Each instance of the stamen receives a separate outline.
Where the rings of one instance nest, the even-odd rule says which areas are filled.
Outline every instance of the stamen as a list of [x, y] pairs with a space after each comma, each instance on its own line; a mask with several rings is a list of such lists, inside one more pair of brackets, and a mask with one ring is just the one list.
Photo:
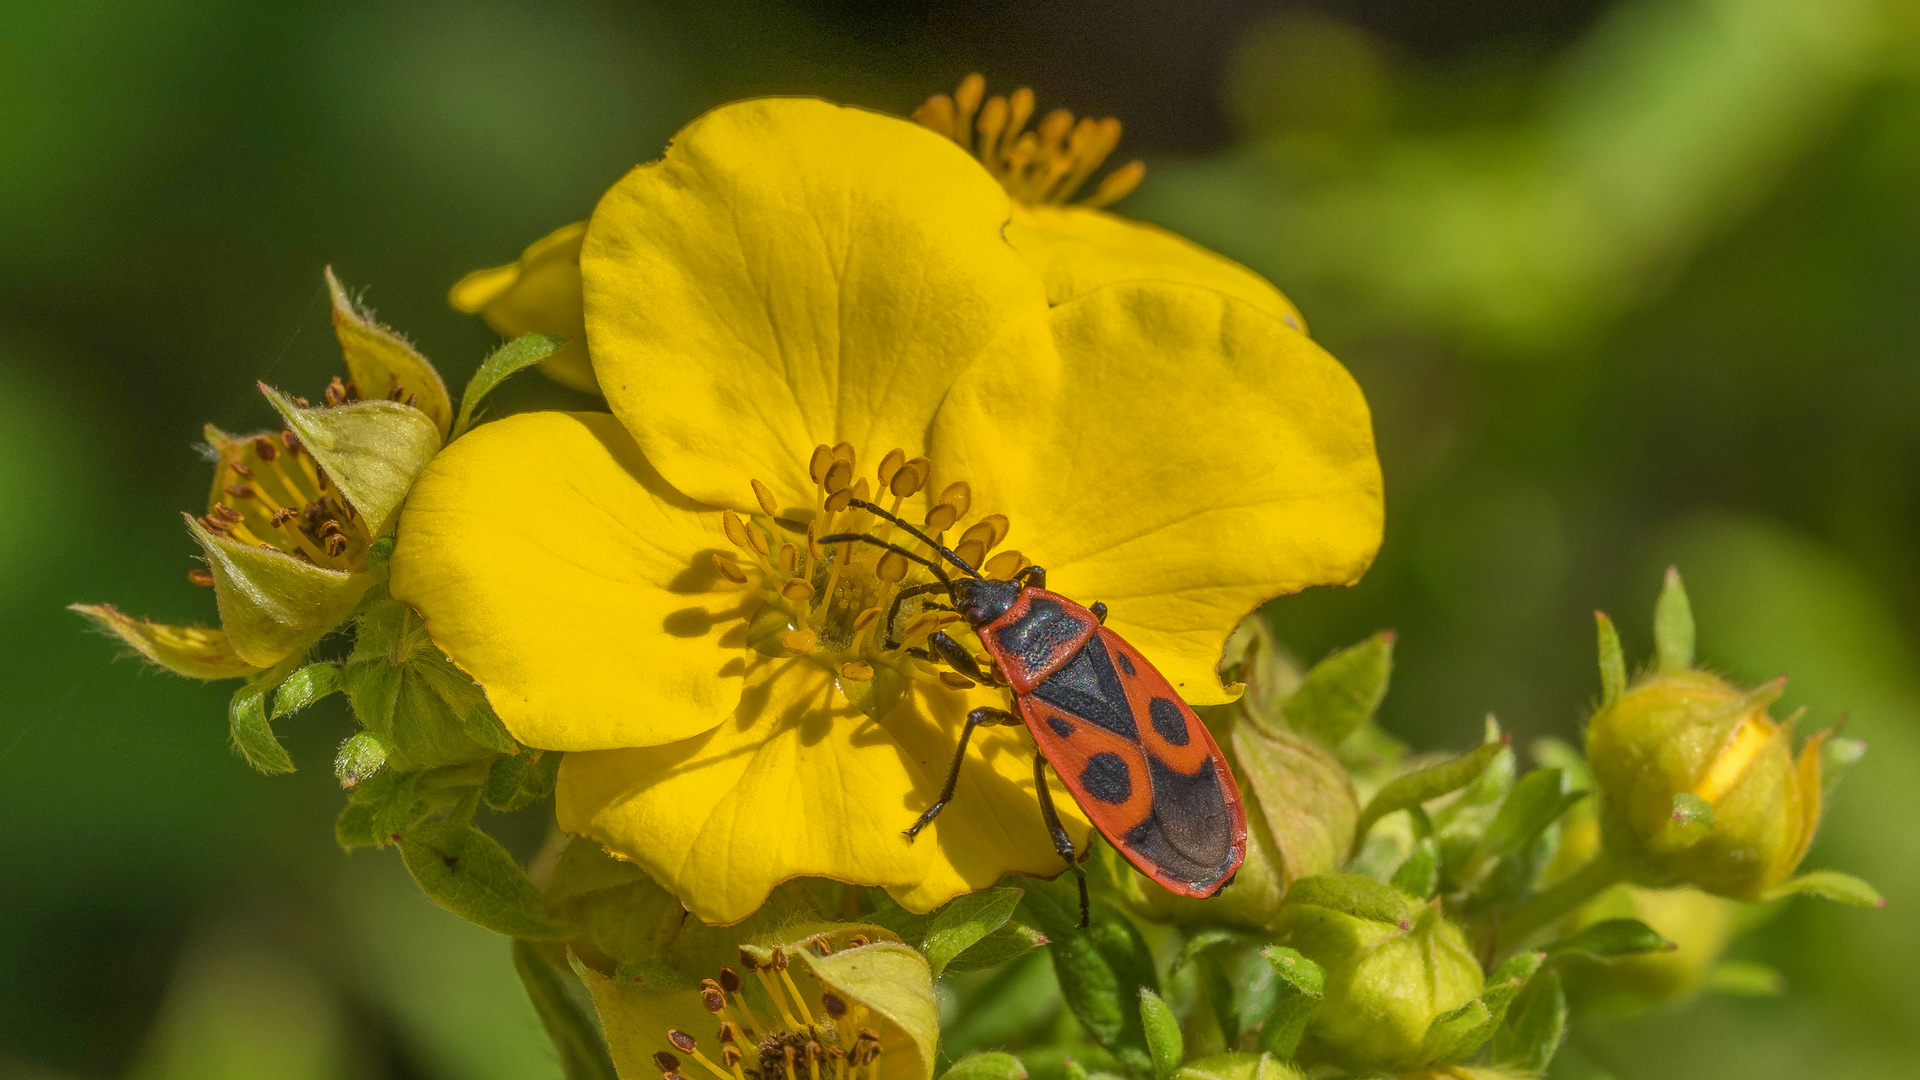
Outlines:
[[787, 632], [782, 637], [783, 648], [796, 655], [804, 655], [812, 651], [818, 639], [816, 632], [811, 629], [802, 628]]
[[[803, 580], [796, 578], [787, 582], [781, 589], [782, 596], [796, 604], [804, 604], [815, 596], [815, 589], [811, 584]], [[787, 550], [793, 550], [789, 544]]]
[[948, 485], [942, 492], [938, 500], [940, 504], [952, 506], [957, 517], [964, 516], [971, 507], [972, 494], [970, 484], [964, 480], [956, 480]]
[[682, 1031], [675, 1029], [670, 1029], [667, 1034], [670, 1043], [678, 1050], [684, 1053], [692, 1053], [697, 1045], [693, 1037]]
[[724, 531], [729, 541], [737, 547], [749, 550], [752, 546], [748, 539], [745, 526], [739, 518], [732, 510], [725, 510], [722, 521]]
[[830, 1018], [837, 1021], [846, 1015], [848, 1007], [846, 1001], [831, 990], [822, 992], [822, 1001], [823, 1009]]
[[785, 1080], [797, 1080], [795, 1069], [795, 1061], [798, 1054], [792, 1045], [788, 1045], [783, 1048], [782, 1054]]
[[[912, 114], [915, 121], [947, 137], [977, 157], [1013, 198], [1031, 204], [1062, 204], [1070, 201], [1117, 147], [1122, 125], [1112, 118], [1075, 120], [1067, 110], [1052, 110], [1031, 133], [1024, 129], [1034, 113], [1034, 94], [1024, 87], [1005, 98], [996, 96], [980, 102], [985, 80], [970, 74], [953, 96], [935, 95]], [[1112, 171], [1082, 204], [1092, 207], [1105, 206], [1123, 196], [1139, 183], [1145, 167], [1137, 160]]]
[[283, 527], [290, 521], [297, 516], [297, 512], [291, 508], [283, 507], [273, 513], [271, 520], [272, 525], [276, 527]]
[[749, 524], [742, 526], [745, 530], [750, 546], [758, 555], [764, 558], [770, 555], [770, 546], [766, 537], [758, 527]]
[[819, 1043], [810, 1040], [805, 1046], [805, 1054], [810, 1080], [820, 1080], [818, 1064], [821, 1050]]
[[[788, 972], [786, 964], [782, 963], [777, 966], [779, 978], [791, 995], [803, 1021], [808, 1028], [812, 1028], [815, 1022], [810, 1010], [807, 1005], [804, 997], [796, 986]], [[776, 952], [776, 960], [783, 960], [785, 956]]]
[[977, 569], [986, 555], [986, 548], [984, 544], [978, 541], [964, 540], [954, 547], [954, 553], [960, 560]]
[[944, 532], [956, 522], [959, 514], [951, 504], [942, 502], [936, 504], [928, 513], [924, 520], [927, 532], [936, 536]]
[[711, 556], [718, 572], [728, 580], [736, 584], [745, 584], [748, 579], [744, 570], [731, 560], [716, 552]]
[[928, 458], [918, 457], [907, 462], [894, 474], [889, 483], [889, 491], [898, 498], [910, 497], [924, 487], [930, 472], [931, 464]]
[[[190, 583], [198, 586], [211, 587], [215, 584], [214, 578], [210, 570], [203, 568], [195, 568], [188, 571], [188, 579]], [[871, 673], [869, 668], [869, 678]]]
[[757, 479], [749, 480], [759, 504], [768, 517], [776, 519], [779, 515], [778, 508], [769, 489]]
[[798, 564], [799, 550], [793, 543], [784, 543], [781, 548], [779, 556], [779, 565], [782, 571], [788, 574], [794, 574], [798, 572]]
[[877, 607], [863, 610], [856, 618], [853, 624], [853, 629], [857, 632], [865, 629], [873, 624], [878, 619], [880, 612]]
[[897, 583], [905, 578], [909, 565], [908, 560], [897, 551], [887, 551], [882, 554], [876, 566], [875, 575], [879, 580], [889, 583]]
[[[732, 1080], [730, 1074], [714, 1063], [698, 1050], [696, 1042], [692, 1036], [682, 1031], [675, 1029], [668, 1032], [668, 1039], [674, 1048], [691, 1056], [719, 1080]], [[661, 1055], [656, 1053], [655, 1063], [659, 1064]], [[677, 1072], [679, 1062], [675, 1059], [674, 1065]]]
[[[852, 661], [841, 665], [839, 670], [842, 677], [857, 682], [868, 682], [874, 677], [874, 670], [870, 664], [860, 661]], [[210, 577], [207, 584], [211, 584]]]
[[742, 1052], [735, 1047], [729, 1046], [724, 1048], [723, 1060], [732, 1071], [734, 1080], [746, 1080], [741, 1064]]
[[845, 510], [857, 493], [853, 489], [843, 488], [827, 496], [824, 504], [827, 511], [836, 514]]
[[658, 1069], [664, 1073], [678, 1072], [681, 1064], [678, 1058], [666, 1051], [658, 1051], [652, 1057], [653, 1062]]
[[703, 985], [701, 992], [702, 1007], [712, 1015], [719, 1016], [724, 1012], [726, 1001], [725, 995], [717, 985]]
[[813, 450], [809, 463], [809, 476], [814, 483], [818, 484], [823, 482], [834, 460], [831, 447], [821, 443]]
[[850, 465], [856, 464], [856, 457], [853, 445], [849, 442], [844, 441], [832, 446], [831, 452], [836, 461], [843, 461]]
[[905, 462], [906, 458], [902, 449], [896, 447], [888, 452], [882, 460], [876, 474], [879, 482], [883, 487], [887, 485], [892, 477]]
[[1000, 580], [1008, 580], [1024, 566], [1025, 559], [1017, 550], [1007, 550], [993, 556], [980, 571], [987, 577]]
[[863, 947], [871, 943], [870, 939], [862, 934], [855, 934], [849, 940], [848, 944], [850, 948]]
[[939, 674], [939, 680], [951, 689], [962, 690], [973, 688], [977, 685], [971, 680], [955, 672], [942, 670]]
[[[801, 1026], [794, 1017], [786, 1002], [784, 993], [764, 969], [756, 966], [752, 968], [753, 974], [758, 978], [769, 998], [773, 1002], [787, 1029], [796, 1029]], [[743, 961], [746, 955], [743, 950]]]
[[836, 460], [829, 469], [823, 481], [825, 489], [830, 493], [836, 493], [851, 484], [853, 477], [853, 465], [848, 461]]
[[252, 448], [257, 458], [264, 463], [271, 463], [278, 457], [278, 448], [272, 440], [265, 436], [257, 436], [252, 441]]

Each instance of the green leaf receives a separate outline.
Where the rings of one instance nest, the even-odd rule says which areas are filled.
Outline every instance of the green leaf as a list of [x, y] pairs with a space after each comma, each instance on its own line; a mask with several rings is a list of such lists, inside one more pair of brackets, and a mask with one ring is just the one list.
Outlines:
[[421, 472], [441, 447], [441, 433], [426, 412], [394, 401], [370, 400], [322, 408], [303, 408], [289, 397], [260, 382], [259, 388], [345, 499], [360, 514], [372, 536], [383, 533]]
[[1518, 767], [1516, 757], [1509, 744], [1509, 738], [1503, 731], [1496, 717], [1490, 713], [1485, 717], [1483, 745], [1499, 745], [1502, 749], [1494, 757], [1487, 768], [1462, 789], [1455, 803], [1462, 806], [1488, 805], [1497, 802], [1506, 796], [1514, 785]]
[[1801, 875], [1775, 886], [1763, 895], [1763, 899], [1772, 900], [1799, 894], [1812, 895], [1852, 906], [1867, 908], [1885, 908], [1885, 900], [1877, 890], [1862, 879], [1837, 871], [1821, 870]]
[[1584, 796], [1584, 792], [1569, 792], [1565, 790], [1564, 774], [1558, 769], [1540, 769], [1529, 773], [1514, 786], [1478, 842], [1476, 860], [1495, 858], [1523, 849], [1534, 841], [1544, 829]]
[[553, 792], [562, 753], [557, 751], [524, 750], [518, 753], [503, 755], [493, 760], [483, 790], [483, 796], [489, 807], [506, 812], [517, 811]]
[[273, 733], [266, 709], [267, 695], [285, 679], [298, 658], [290, 657], [279, 665], [246, 682], [231, 698], [229, 712], [231, 742], [237, 751], [259, 772], [270, 775], [293, 773], [296, 767]]
[[476, 408], [489, 393], [509, 376], [550, 356], [564, 345], [568, 339], [562, 336], [534, 333], [521, 336], [505, 344], [485, 358], [469, 381], [463, 393], [458, 417], [453, 426], [450, 438], [456, 438], [469, 428]]
[[1167, 1080], [1180, 1065], [1185, 1055], [1185, 1046], [1179, 1023], [1169, 1006], [1151, 989], [1142, 986], [1138, 992], [1140, 1016], [1156, 1080]]
[[1612, 705], [1624, 694], [1627, 680], [1624, 656], [1617, 630], [1604, 612], [1595, 611], [1598, 636], [1599, 661], [1602, 689], [1602, 708]]
[[387, 748], [378, 737], [369, 732], [362, 731], [345, 740], [337, 752], [334, 765], [335, 775], [343, 788], [352, 788], [377, 772], [385, 765], [388, 755]]
[[1175, 1075], [1175, 1080], [1301, 1080], [1303, 1074], [1267, 1053], [1228, 1052], [1201, 1059], [1184, 1066]]
[[1372, 826], [1388, 814], [1413, 807], [1468, 786], [1481, 776], [1508, 747], [1504, 736], [1500, 741], [1485, 744], [1463, 755], [1396, 778], [1381, 788], [1363, 810], [1356, 828], [1353, 850], [1357, 852]]
[[1324, 970], [1320, 965], [1290, 947], [1275, 945], [1261, 950], [1261, 956], [1268, 961], [1282, 981], [1299, 993], [1315, 998], [1324, 995], [1326, 978]]
[[516, 938], [512, 948], [515, 969], [557, 1053], [565, 1080], [617, 1080], [617, 1075], [606, 1045], [594, 1020], [566, 988], [566, 981], [574, 978], [572, 972], [554, 961], [547, 947]]
[[1386, 692], [1391, 674], [1394, 634], [1389, 630], [1327, 657], [1311, 669], [1283, 710], [1288, 725], [1298, 732], [1310, 736], [1328, 747], [1338, 746], [1351, 733], [1372, 719]]
[[1673, 950], [1678, 947], [1642, 921], [1630, 917], [1598, 921], [1572, 935], [1544, 947], [1547, 953], [1579, 951], [1603, 958], [1628, 956]]
[[434, 902], [469, 921], [510, 937], [536, 939], [549, 939], [571, 937], [571, 929], [551, 922], [544, 915], [544, 896], [499, 843], [455, 816], [417, 826], [403, 834], [398, 842], [403, 861], [422, 891]]
[[342, 682], [361, 725], [383, 738], [398, 768], [417, 769], [472, 762], [497, 753], [469, 736], [469, 724], [480, 725], [474, 713], [487, 710], [482, 690], [440, 654], [427, 637], [424, 622], [408, 607], [386, 598], [370, 605], [358, 620], [355, 647], [342, 673]]
[[1390, 883], [1396, 889], [1419, 900], [1430, 900], [1438, 890], [1439, 882], [1440, 860], [1438, 847], [1433, 837], [1427, 836], [1416, 842], [1408, 856], [1394, 872]]
[[1063, 999], [1086, 1032], [1131, 1071], [1145, 1075], [1153, 1069], [1134, 995], [1139, 988], [1158, 989], [1157, 975], [1151, 951], [1135, 926], [1113, 907], [1096, 901], [1091, 910], [1089, 927], [1078, 929], [1078, 892], [1069, 878], [1030, 886], [1023, 901], [1025, 911], [1050, 940], [1049, 950]]
[[275, 693], [270, 719], [277, 719], [303, 709], [340, 689], [339, 675], [340, 665], [329, 662], [320, 662], [301, 667], [286, 678]]
[[1496, 1029], [1492, 1042], [1492, 1057], [1495, 1062], [1531, 1073], [1544, 1072], [1565, 1036], [1568, 1008], [1560, 977], [1556, 970], [1548, 968], [1530, 980], [1509, 1007], [1504, 1022]]
[[502, 754], [513, 754], [520, 750], [518, 743], [513, 739], [489, 704], [483, 700], [467, 712], [462, 728], [466, 735], [481, 747]]
[[1683, 792], [1673, 796], [1671, 822], [1664, 831], [1663, 843], [1675, 849], [1690, 847], [1704, 839], [1711, 832], [1714, 822], [1714, 813], [1710, 804], [1698, 796]]
[[947, 975], [998, 967], [1021, 957], [1035, 949], [1048, 943], [1048, 939], [1035, 928], [1010, 920], [949, 961], [944, 970]]
[[1659, 671], [1663, 674], [1672, 674], [1688, 670], [1692, 665], [1695, 647], [1695, 624], [1689, 601], [1677, 567], [1670, 566], [1666, 572], [1661, 594], [1656, 604], [1654, 619], [1654, 633]]
[[939, 1076], [939, 1080], [1027, 1080], [1029, 1073], [1018, 1057], [1004, 1052], [986, 1052], [972, 1054], [961, 1059]]
[[[1298, 879], [1289, 890], [1283, 906], [1309, 905], [1330, 909], [1359, 919], [1393, 925], [1405, 930], [1413, 925], [1406, 898], [1391, 886], [1363, 875], [1339, 874]], [[1285, 955], [1292, 950], [1272, 950]]]
[[350, 852], [359, 848], [382, 846], [383, 838], [377, 831], [377, 809], [372, 805], [349, 802], [336, 817], [335, 828], [335, 840], [343, 850]]
[[1321, 999], [1319, 995], [1309, 995], [1290, 989], [1275, 1004], [1262, 1024], [1257, 1041], [1258, 1050], [1281, 1061], [1290, 1061], [1296, 1052], [1302, 1035]]
[[1019, 888], [999, 887], [984, 892], [964, 894], [939, 908], [919, 947], [937, 979], [951, 961], [1008, 921], [1024, 893]]
[[1483, 1001], [1477, 998], [1432, 1019], [1422, 1041], [1420, 1056], [1423, 1061], [1443, 1062], [1457, 1059], [1470, 1053], [1490, 1037], [1494, 1022], [1491, 1012]]
[[1203, 953], [1213, 948], [1238, 941], [1242, 935], [1233, 931], [1219, 928], [1203, 928], [1193, 933], [1184, 943], [1170, 965], [1171, 972], [1178, 972], [1198, 958]]
[[1063, 1075], [1066, 1080], [1090, 1080], [1090, 1075], [1087, 1069], [1072, 1057], [1067, 1057], [1063, 1063]]

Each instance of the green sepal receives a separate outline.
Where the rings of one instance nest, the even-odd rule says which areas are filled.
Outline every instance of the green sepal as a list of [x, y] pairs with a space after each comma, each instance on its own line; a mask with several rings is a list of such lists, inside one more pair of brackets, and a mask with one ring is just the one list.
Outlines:
[[526, 750], [496, 757], [491, 765], [483, 789], [483, 796], [488, 806], [503, 812], [517, 811], [552, 793], [562, 755], [559, 751]]
[[384, 846], [377, 830], [377, 808], [371, 805], [348, 802], [336, 817], [334, 832], [336, 842], [344, 851], [351, 852], [359, 848]]
[[492, 390], [507, 378], [519, 371], [549, 357], [566, 343], [566, 337], [539, 333], [530, 333], [514, 339], [488, 355], [481, 363], [464, 390], [458, 415], [453, 425], [449, 440], [457, 438], [470, 427], [476, 408]]
[[1598, 642], [1599, 663], [1602, 691], [1601, 708], [1609, 707], [1624, 694], [1627, 681], [1624, 655], [1617, 630], [1605, 612], [1595, 611]]
[[1709, 835], [1714, 825], [1714, 812], [1712, 806], [1702, 798], [1686, 792], [1673, 795], [1671, 821], [1661, 837], [1661, 847], [1670, 850], [1685, 849], [1698, 843]]
[[556, 1051], [565, 1080], [618, 1080], [606, 1043], [593, 1019], [568, 990], [567, 981], [577, 979], [569, 968], [552, 954], [557, 946], [516, 939], [511, 946], [515, 970]]
[[1490, 713], [1484, 719], [1483, 746], [1497, 745], [1501, 748], [1487, 767], [1461, 790], [1455, 802], [1460, 807], [1477, 806], [1494, 804], [1508, 795], [1514, 785], [1518, 772], [1517, 759], [1510, 745], [1510, 737], [1504, 733], [1496, 717]]
[[1035, 949], [1048, 943], [1048, 939], [1037, 929], [1020, 922], [1009, 920], [948, 962], [944, 970], [947, 975], [998, 967], [1021, 957]]
[[1401, 892], [1422, 901], [1431, 899], [1438, 890], [1440, 878], [1440, 856], [1438, 847], [1433, 837], [1427, 835], [1415, 842], [1408, 856], [1393, 873], [1389, 883]]
[[1389, 885], [1363, 875], [1337, 874], [1302, 878], [1292, 884], [1283, 907], [1312, 906], [1324, 908], [1367, 921], [1389, 924], [1404, 930], [1412, 926], [1412, 917], [1406, 897]]
[[1600, 958], [1612, 958], [1675, 950], [1678, 946], [1638, 919], [1618, 918], [1596, 922], [1569, 936], [1545, 946], [1544, 951], [1548, 953], [1575, 951], [1585, 952]]
[[1023, 889], [998, 887], [983, 892], [964, 894], [948, 902], [937, 911], [918, 944], [935, 978], [940, 977], [951, 962], [1008, 922], [1023, 895]]
[[[342, 672], [342, 683], [361, 725], [383, 738], [399, 768], [419, 769], [473, 762], [499, 752], [475, 740], [469, 726], [482, 723], [474, 713], [487, 708], [483, 691], [434, 647], [417, 612], [381, 594], [370, 602], [357, 620], [355, 646]], [[471, 729], [495, 742], [498, 735], [476, 725]]]
[[1864, 757], [1868, 743], [1860, 739], [1830, 735], [1820, 746], [1820, 768], [1822, 800], [1830, 799], [1843, 776]]
[[921, 1062], [920, 1076], [931, 1079], [935, 1068], [939, 1030], [939, 1011], [930, 967], [920, 953], [901, 943], [881, 941], [862, 946], [840, 949], [824, 957], [804, 948], [791, 951], [795, 962], [804, 964], [822, 985], [880, 1015], [908, 1037]]
[[546, 919], [544, 896], [502, 846], [455, 814], [443, 819], [415, 826], [399, 836], [397, 843], [404, 863], [423, 892], [436, 903], [467, 920], [510, 937], [541, 940], [570, 938], [573, 929]]
[[1503, 1023], [1496, 1028], [1492, 1042], [1491, 1056], [1494, 1062], [1530, 1073], [1543, 1072], [1551, 1061], [1565, 1035], [1568, 1006], [1558, 970], [1547, 968], [1529, 980], [1509, 1006]]
[[1069, 879], [1030, 885], [1022, 907], [1050, 941], [1049, 950], [1063, 999], [1084, 1030], [1129, 1071], [1144, 1075], [1153, 1070], [1138, 1009], [1129, 999], [1141, 987], [1158, 991], [1158, 979], [1152, 953], [1136, 927], [1114, 908], [1097, 900], [1092, 906], [1088, 928], [1078, 928], [1079, 906], [1077, 889]]
[[364, 520], [370, 535], [382, 535], [419, 475], [441, 447], [441, 432], [422, 410], [393, 401], [369, 400], [322, 408], [303, 408], [292, 399], [261, 382], [259, 388], [342, 495]]
[[352, 788], [376, 773], [387, 763], [388, 749], [378, 737], [370, 732], [362, 731], [345, 740], [336, 753], [334, 767], [336, 777], [343, 788]]
[[1388, 630], [1375, 635], [1358, 644], [1331, 654], [1307, 672], [1300, 686], [1283, 708], [1288, 726], [1330, 748], [1336, 746], [1373, 718], [1389, 686], [1395, 635]]
[[1792, 878], [1769, 889], [1761, 897], [1765, 900], [1775, 900], [1790, 896], [1803, 894], [1816, 896], [1851, 906], [1867, 908], [1885, 908], [1885, 900], [1875, 888], [1860, 878], [1836, 871], [1817, 870]]
[[1423, 1038], [1419, 1053], [1421, 1060], [1431, 1062], [1451, 1061], [1466, 1055], [1490, 1038], [1495, 1021], [1489, 1008], [1483, 1000], [1476, 998], [1434, 1018], [1430, 1023]]
[[1185, 1065], [1174, 1074], [1175, 1080], [1301, 1080], [1302, 1073], [1267, 1053], [1233, 1051], [1207, 1057]]
[[1551, 768], [1534, 770], [1519, 780], [1501, 804], [1498, 812], [1478, 841], [1474, 861], [1496, 858], [1526, 848], [1554, 821], [1581, 799], [1586, 793], [1567, 791], [1563, 771]]
[[239, 657], [225, 631], [217, 627], [168, 625], [128, 616], [109, 604], [70, 604], [67, 608], [89, 618], [98, 627], [116, 637], [149, 662], [186, 677], [205, 680], [248, 677], [258, 672], [262, 667]]
[[483, 700], [467, 712], [462, 728], [466, 735], [482, 748], [503, 754], [513, 754], [520, 750], [520, 746], [512, 737], [488, 703]]
[[1670, 566], [1666, 571], [1662, 591], [1656, 604], [1654, 616], [1654, 634], [1659, 673], [1673, 674], [1689, 670], [1693, 662], [1695, 647], [1695, 624], [1689, 601], [1677, 567]]
[[267, 711], [267, 696], [286, 678], [299, 659], [296, 655], [248, 681], [232, 696], [229, 707], [230, 737], [232, 745], [255, 770], [268, 775], [287, 774], [295, 771], [294, 763], [273, 733]]
[[1234, 931], [1215, 927], [1199, 929], [1186, 939], [1170, 964], [1170, 971], [1176, 973], [1195, 961], [1204, 953], [1214, 948], [1240, 941], [1243, 935]]
[[1428, 801], [1464, 788], [1473, 783], [1509, 748], [1504, 737], [1500, 741], [1487, 743], [1463, 755], [1396, 778], [1381, 788], [1363, 810], [1356, 828], [1353, 849], [1356, 853], [1373, 825], [1388, 814], [1418, 806]]
[[1317, 963], [1290, 947], [1275, 945], [1261, 950], [1261, 954], [1270, 964], [1279, 978], [1297, 992], [1313, 998], [1322, 997], [1325, 991], [1326, 976], [1323, 968]]
[[1027, 1080], [1029, 1074], [1024, 1064], [1012, 1054], [1001, 1052], [982, 1052], [969, 1055], [961, 1059], [940, 1075], [939, 1080]]
[[1091, 1074], [1080, 1062], [1071, 1057], [1067, 1057], [1062, 1064], [1062, 1073], [1064, 1080], [1091, 1080]]
[[1179, 1022], [1172, 1010], [1156, 992], [1142, 986], [1138, 992], [1140, 1017], [1151, 1061], [1153, 1076], [1158, 1080], [1167, 1080], [1183, 1061], [1185, 1054], [1185, 1045]]
[[277, 719], [306, 708], [340, 689], [340, 665], [332, 662], [320, 662], [303, 666], [288, 676], [275, 693], [270, 718]]
[[290, 655], [303, 652], [350, 616], [372, 583], [372, 575], [334, 570], [312, 565], [277, 550], [257, 547], [213, 534], [190, 515], [183, 515], [191, 535], [200, 546], [214, 580], [215, 596], [223, 628], [237, 657], [264, 668], [279, 664]]
[[1324, 995], [1326, 978], [1323, 967], [1290, 947], [1270, 946], [1260, 952], [1273, 968], [1283, 988], [1279, 997], [1263, 1022], [1258, 1039], [1259, 1050], [1281, 1061], [1291, 1060], [1315, 1009]]
[[403, 399], [412, 399], [413, 406], [429, 418], [439, 436], [446, 436], [452, 417], [451, 399], [435, 367], [400, 335], [377, 321], [371, 312], [356, 304], [329, 268], [324, 271], [332, 303], [332, 322], [347, 367], [362, 398], [384, 399], [397, 390]]

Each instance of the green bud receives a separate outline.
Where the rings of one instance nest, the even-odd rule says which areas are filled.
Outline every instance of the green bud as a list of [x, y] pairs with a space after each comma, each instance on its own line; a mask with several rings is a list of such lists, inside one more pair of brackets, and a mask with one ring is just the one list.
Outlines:
[[1692, 889], [1653, 889], [1624, 885], [1610, 889], [1576, 912], [1563, 931], [1570, 937], [1612, 920], [1639, 919], [1675, 947], [1608, 958], [1573, 949], [1560, 954], [1557, 961], [1573, 999], [1615, 1011], [1632, 1011], [1658, 1004], [1689, 998], [1701, 990], [1732, 935], [1736, 903]]
[[1483, 974], [1462, 931], [1443, 917], [1438, 902], [1415, 907], [1388, 887], [1365, 878], [1312, 879], [1326, 887], [1296, 888], [1281, 909], [1281, 926], [1291, 947], [1325, 971], [1324, 997], [1309, 1019], [1296, 1059], [1307, 1064], [1330, 1064], [1355, 1072], [1410, 1069], [1423, 1063], [1422, 1045], [1433, 1020], [1479, 997], [1483, 986]]

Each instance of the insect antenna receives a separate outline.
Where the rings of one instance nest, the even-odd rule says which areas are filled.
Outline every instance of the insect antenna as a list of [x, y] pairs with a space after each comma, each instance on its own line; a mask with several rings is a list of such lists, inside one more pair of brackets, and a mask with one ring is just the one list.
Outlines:
[[869, 502], [857, 498], [849, 500], [849, 505], [863, 509], [893, 523], [928, 545], [946, 559], [972, 577], [979, 579], [983, 578], [982, 574], [947, 548], [941, 545], [919, 529], [889, 512]]
[[900, 555], [932, 570], [950, 593], [953, 582], [943, 567], [923, 556], [869, 534], [861, 533], [843, 533], [816, 538], [815, 542], [823, 545], [848, 541], [864, 542]]

